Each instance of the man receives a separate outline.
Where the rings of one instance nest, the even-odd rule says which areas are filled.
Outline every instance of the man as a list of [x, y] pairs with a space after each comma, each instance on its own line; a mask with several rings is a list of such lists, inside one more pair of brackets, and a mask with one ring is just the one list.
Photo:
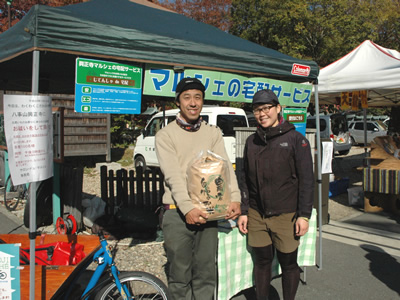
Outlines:
[[243, 168], [239, 182], [242, 196], [242, 213], [238, 222], [239, 230], [243, 233], [248, 233], [248, 243], [252, 247], [254, 256], [254, 275], [257, 300], [268, 299], [271, 276], [271, 268], [275, 248], [277, 252], [277, 257], [282, 269], [282, 282], [283, 296], [285, 300], [295, 299], [300, 277], [300, 271], [297, 261], [297, 251], [299, 243], [299, 237], [304, 235], [308, 230], [308, 220], [312, 212], [314, 182], [312, 158], [309, 142], [302, 134], [296, 131], [294, 126], [284, 120], [280, 114], [282, 109], [277, 96], [270, 90], [261, 90], [254, 94], [252, 105], [255, 118], [258, 124], [257, 131], [247, 139], [245, 147]]
[[[207, 214], [194, 207], [188, 193], [186, 178], [186, 172], [190, 161], [202, 151], [210, 150], [229, 161], [224, 145], [221, 131], [218, 127], [207, 124], [200, 118], [205, 92], [205, 86], [196, 78], [184, 78], [178, 84], [176, 90], [176, 104], [180, 109], [175, 122], [170, 123], [156, 134], [156, 152], [164, 178], [165, 192], [163, 196], [163, 202], [165, 210], [162, 224], [165, 246], [169, 267], [168, 286], [173, 300], [189, 300], [193, 299], [202, 300], [213, 299], [216, 280], [216, 257], [218, 234], [217, 221], [207, 221]], [[229, 162], [231, 197], [231, 203], [228, 208], [226, 218], [235, 219], [240, 213], [240, 194], [232, 165]]]

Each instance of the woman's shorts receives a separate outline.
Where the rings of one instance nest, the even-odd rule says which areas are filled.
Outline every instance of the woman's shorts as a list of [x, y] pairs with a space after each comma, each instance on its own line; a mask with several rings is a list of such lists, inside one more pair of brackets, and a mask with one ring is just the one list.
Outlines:
[[251, 247], [264, 247], [273, 244], [276, 249], [283, 253], [290, 253], [296, 250], [299, 244], [299, 238], [295, 234], [295, 221], [296, 223], [295, 213], [286, 213], [274, 216], [264, 218], [254, 209], [250, 208], [248, 215], [248, 242]]

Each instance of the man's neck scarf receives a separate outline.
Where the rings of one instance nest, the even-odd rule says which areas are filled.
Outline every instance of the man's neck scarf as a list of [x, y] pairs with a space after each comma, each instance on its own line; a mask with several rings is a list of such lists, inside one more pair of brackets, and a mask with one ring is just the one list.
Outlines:
[[196, 123], [192, 124], [193, 123], [188, 123], [182, 118], [180, 113], [178, 113], [176, 117], [176, 121], [179, 126], [183, 129], [190, 132], [194, 132], [199, 130], [201, 125], [202, 119], [200, 116]]

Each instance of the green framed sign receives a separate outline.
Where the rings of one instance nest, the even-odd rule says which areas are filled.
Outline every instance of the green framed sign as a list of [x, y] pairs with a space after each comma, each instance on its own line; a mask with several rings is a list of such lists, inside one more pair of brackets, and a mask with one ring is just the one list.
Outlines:
[[127, 114], [140, 114], [142, 89], [142, 68], [134, 66], [105, 61], [77, 58], [76, 63], [75, 100], [75, 112], [100, 113]]
[[253, 96], [258, 90], [265, 89], [270, 89], [276, 93], [282, 105], [286, 106], [303, 107], [308, 107], [312, 91], [312, 85], [302, 84], [257, 77], [248, 77], [236, 74], [195, 69], [184, 69], [183, 72], [175, 72], [173, 69], [158, 65], [147, 65], [145, 71], [144, 89], [142, 94], [147, 95], [175, 97], [175, 92], [176, 86], [181, 79], [185, 77], [192, 77], [197, 78], [202, 81], [206, 88], [205, 100], [212, 100], [251, 103]]

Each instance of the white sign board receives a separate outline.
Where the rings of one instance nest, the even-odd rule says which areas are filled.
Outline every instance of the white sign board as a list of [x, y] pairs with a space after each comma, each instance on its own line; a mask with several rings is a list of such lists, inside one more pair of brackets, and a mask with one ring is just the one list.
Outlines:
[[322, 159], [321, 170], [321, 174], [327, 174], [332, 173], [332, 168], [333, 148], [333, 143], [331, 142], [322, 142]]
[[14, 185], [24, 184], [30, 182], [35, 182], [44, 180], [53, 176], [53, 149], [52, 142], [53, 132], [51, 98], [47, 96], [17, 95], [4, 95], [4, 120], [6, 140], [8, 150], [9, 166]]
[[20, 279], [19, 256], [19, 244], [1, 244], [0, 247], [0, 299], [20, 300], [20, 293]]

